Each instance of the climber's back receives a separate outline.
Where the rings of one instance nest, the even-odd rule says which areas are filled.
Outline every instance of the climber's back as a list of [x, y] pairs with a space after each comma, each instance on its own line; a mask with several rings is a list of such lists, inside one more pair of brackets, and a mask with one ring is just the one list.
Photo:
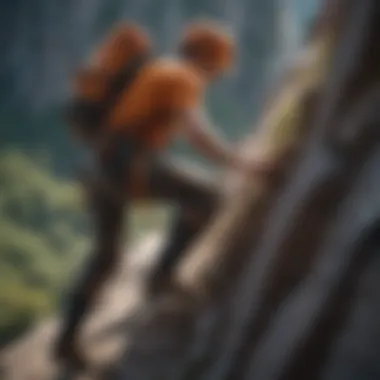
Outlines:
[[163, 58], [154, 59], [145, 65], [138, 74], [131, 85], [123, 91], [117, 102], [110, 112], [107, 127], [111, 130], [142, 140], [150, 148], [159, 148], [167, 144], [176, 132], [177, 124], [182, 111], [191, 107], [196, 107], [202, 97], [204, 86], [204, 81], [195, 68], [180, 58]]

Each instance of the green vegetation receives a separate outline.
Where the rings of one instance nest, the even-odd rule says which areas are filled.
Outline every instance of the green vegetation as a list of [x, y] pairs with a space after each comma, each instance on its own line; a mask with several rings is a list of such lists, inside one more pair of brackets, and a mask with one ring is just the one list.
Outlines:
[[88, 244], [85, 215], [81, 207], [79, 190], [72, 184], [54, 177], [41, 158], [32, 159], [18, 152], [6, 151], [0, 155], [0, 312], [0, 343], [7, 341], [22, 331], [37, 319], [53, 310], [57, 302], [57, 294], [67, 280], [70, 271], [81, 260]]
[[[83, 260], [90, 243], [88, 221], [83, 207], [79, 188], [73, 183], [54, 176], [51, 169], [43, 157], [31, 157], [17, 151], [9, 150], [0, 154], [0, 332], [0, 346], [22, 333], [36, 321], [56, 310], [60, 296], [73, 271]], [[154, 228], [159, 225], [168, 214], [163, 207], [154, 208], [152, 218], [152, 207], [137, 207], [132, 214], [130, 226], [132, 238], [137, 236], [138, 232]]]

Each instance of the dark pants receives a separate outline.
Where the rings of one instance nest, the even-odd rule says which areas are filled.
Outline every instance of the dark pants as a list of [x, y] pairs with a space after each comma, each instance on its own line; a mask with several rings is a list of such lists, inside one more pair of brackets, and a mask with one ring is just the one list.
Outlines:
[[[100, 160], [94, 165], [90, 175], [90, 181], [87, 187], [89, 205], [91, 212], [95, 240], [93, 249], [81, 275], [71, 292], [64, 321], [60, 342], [70, 342], [76, 337], [78, 328], [92, 305], [102, 285], [117, 267], [122, 250], [121, 243], [123, 228], [123, 220], [126, 215], [131, 200], [140, 194], [132, 193], [131, 189], [137, 180], [132, 174], [131, 164], [135, 157], [137, 148], [124, 142], [114, 154], [105, 159]], [[213, 187], [196, 182], [164, 160], [149, 156], [146, 173], [145, 191], [140, 195], [140, 199], [146, 197], [175, 203], [178, 207], [166, 244], [159, 254], [160, 260], [153, 274], [156, 279], [168, 276], [180, 257], [183, 251], [199, 232], [208, 220], [215, 206], [215, 196]]]

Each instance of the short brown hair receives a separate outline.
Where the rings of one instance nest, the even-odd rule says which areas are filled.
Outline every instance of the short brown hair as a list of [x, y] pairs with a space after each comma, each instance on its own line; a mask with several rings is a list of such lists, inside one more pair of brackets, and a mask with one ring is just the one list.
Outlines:
[[188, 25], [184, 32], [179, 46], [180, 54], [186, 58], [193, 60], [203, 66], [212, 70], [221, 71], [225, 71], [231, 66], [235, 52], [235, 44], [232, 36], [222, 25], [212, 21], [204, 21], [200, 22], [196, 22]]

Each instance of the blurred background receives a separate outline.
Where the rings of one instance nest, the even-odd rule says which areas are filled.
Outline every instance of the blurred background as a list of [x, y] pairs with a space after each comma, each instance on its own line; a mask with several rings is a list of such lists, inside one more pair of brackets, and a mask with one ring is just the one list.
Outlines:
[[[55, 312], [59, 304], [60, 294], [68, 283], [73, 270], [83, 260], [89, 243], [90, 233], [75, 176], [76, 162], [79, 152], [70, 140], [67, 131], [60, 118], [60, 109], [68, 94], [68, 80], [72, 71], [91, 51], [114, 23], [121, 20], [134, 20], [146, 26], [154, 38], [158, 53], [170, 53], [175, 45], [182, 26], [187, 22], [201, 17], [216, 18], [224, 21], [234, 32], [239, 44], [239, 55], [236, 69], [232, 74], [215, 85], [208, 94], [208, 107], [214, 121], [232, 139], [242, 138], [252, 126], [267, 92], [294, 55], [306, 35], [317, 9], [317, 0], [56, 0], [2, 0], [0, 11], [0, 210], [0, 348], [20, 336], [42, 318]], [[168, 211], [158, 204], [154, 209], [139, 208], [133, 213], [131, 225], [133, 237], [162, 225]], [[188, 147], [179, 144], [172, 147], [172, 151], [196, 158]]]

